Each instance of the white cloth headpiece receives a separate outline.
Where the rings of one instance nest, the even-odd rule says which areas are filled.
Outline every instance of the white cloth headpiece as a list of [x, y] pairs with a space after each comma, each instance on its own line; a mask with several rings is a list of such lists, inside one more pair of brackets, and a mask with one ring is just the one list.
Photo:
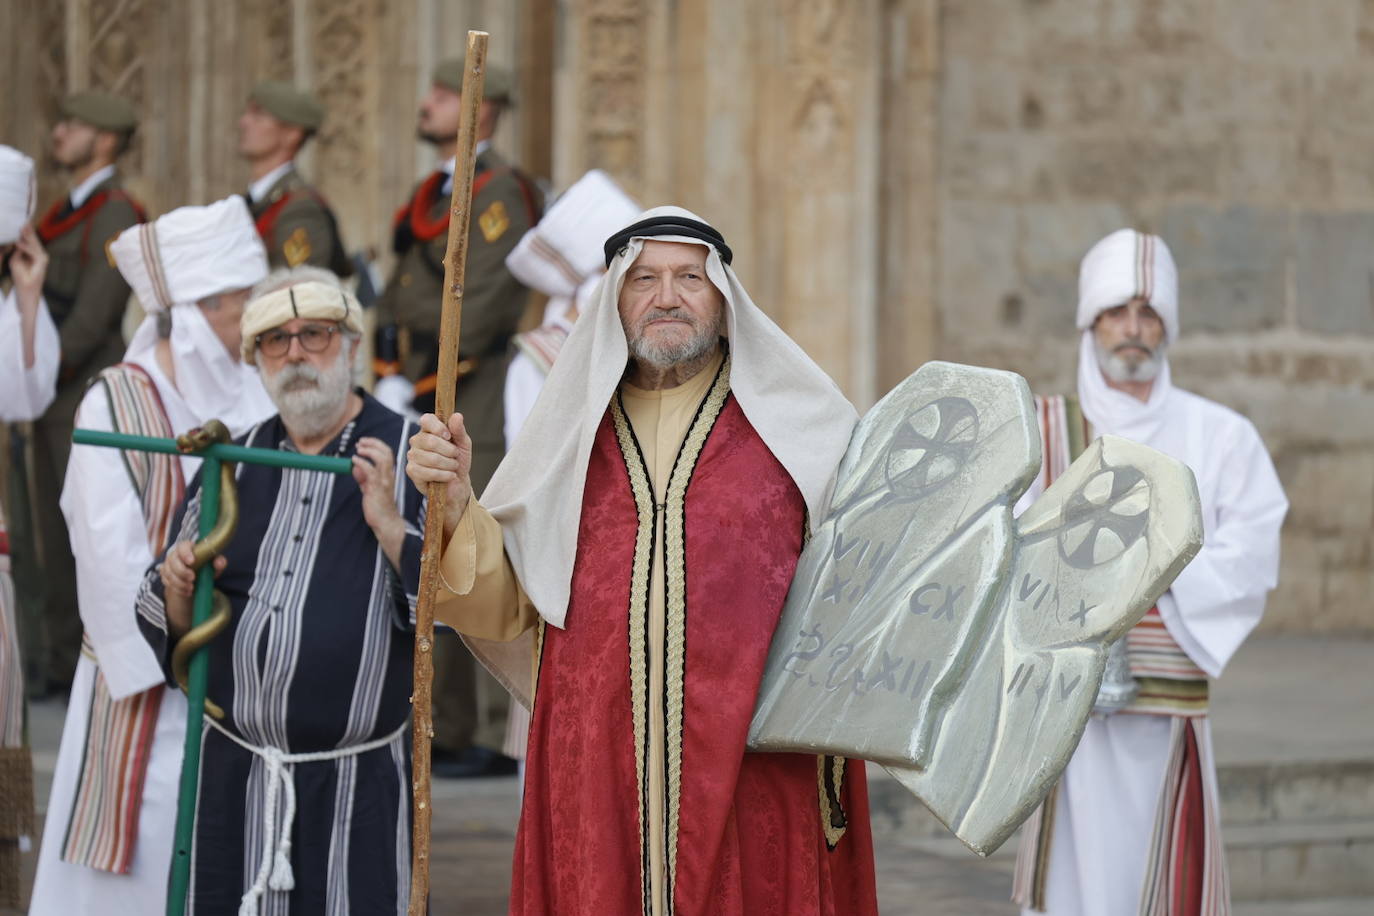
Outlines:
[[[629, 352], [617, 305], [624, 274], [636, 259], [646, 239], [636, 236], [617, 254], [565, 344], [523, 428], [482, 496], [482, 502], [501, 523], [507, 553], [521, 584], [542, 616], [555, 626], [563, 626], [569, 599], [587, 468], [595, 436], [628, 364]], [[717, 251], [707, 245], [706, 275], [724, 295], [732, 362], [730, 388], [747, 419], [792, 478], [805, 501], [813, 528], [823, 521], [840, 462], [858, 416], [837, 386], [748, 296], [731, 267], [723, 263]], [[616, 228], [654, 217], [673, 216], [701, 219], [678, 207], [659, 207], [645, 212]], [[699, 239], [664, 235], [649, 240], [703, 244]]]
[[298, 318], [341, 322], [346, 329], [356, 335], [362, 335], [362, 308], [356, 297], [338, 285], [316, 280], [308, 280], [277, 289], [260, 296], [250, 302], [245, 309], [241, 323], [241, 357], [246, 364], [256, 364], [256, 337], [266, 331], [278, 327]]
[[0, 145], [0, 244], [9, 244], [18, 240], [22, 227], [31, 219], [35, 206], [34, 160], [12, 147]]
[[151, 360], [158, 340], [157, 313], [174, 309], [169, 343], [177, 390], [198, 417], [220, 419], [236, 435], [276, 411], [255, 369], [239, 362], [195, 303], [207, 297], [252, 286], [267, 275], [268, 266], [264, 249], [242, 197], [235, 196], [207, 206], [190, 206], [173, 210], [152, 223], [139, 224], [122, 232], [110, 245], [116, 265], [148, 313], [129, 344], [125, 360], [144, 362]]
[[561, 194], [535, 226], [528, 231], [506, 258], [506, 265], [513, 275], [525, 285], [549, 296], [571, 299], [588, 279], [598, 277], [605, 269], [602, 245], [609, 236], [633, 222], [641, 208], [605, 172], [592, 169]]
[[1160, 237], [1128, 229], [1120, 229], [1107, 236], [1094, 245], [1083, 258], [1080, 269], [1077, 326], [1081, 329], [1090, 329], [1100, 313], [1136, 298], [1146, 299], [1163, 320], [1167, 342], [1177, 341], [1179, 329], [1177, 269], [1169, 248]]
[[193, 303], [216, 294], [251, 287], [265, 277], [268, 271], [267, 255], [243, 197], [236, 195], [209, 205], [177, 208], [154, 221], [127, 228], [109, 246], [116, 265], [145, 310], [151, 313], [170, 309], [173, 305]]

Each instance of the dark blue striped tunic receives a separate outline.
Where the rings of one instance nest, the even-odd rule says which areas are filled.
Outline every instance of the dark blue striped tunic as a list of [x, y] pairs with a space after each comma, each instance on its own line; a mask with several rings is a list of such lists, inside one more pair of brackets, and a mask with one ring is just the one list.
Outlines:
[[[404, 474], [404, 452], [414, 427], [362, 392], [364, 409], [321, 454], [351, 457], [361, 436], [375, 437], [388, 444], [396, 455], [396, 501], [407, 524], [400, 571], [390, 565], [363, 516], [360, 488], [351, 476], [247, 465], [236, 467], [241, 521], [225, 553], [229, 563], [216, 582], [233, 607], [233, 623], [210, 644], [208, 696], [227, 712], [222, 726], [249, 744], [300, 754], [352, 747], [397, 736], [377, 749], [336, 760], [290, 764], [297, 799], [290, 854], [295, 890], [266, 892], [260, 899], [261, 915], [405, 913], [409, 880], [410, 828], [409, 700], [412, 684], [412, 621], [418, 585], [423, 499]], [[257, 877], [267, 835], [263, 811], [269, 785], [265, 760], [207, 726], [203, 737], [189, 914], [238, 914], [241, 897]], [[146, 575], [136, 603], [140, 627], [166, 665], [170, 658], [161, 581], [155, 566]], [[196, 539], [200, 510], [200, 477], [191, 483], [172, 529], [175, 541]], [[279, 416], [256, 426], [240, 441], [252, 447], [293, 449]], [[271, 837], [275, 846], [285, 804], [279, 803]]]

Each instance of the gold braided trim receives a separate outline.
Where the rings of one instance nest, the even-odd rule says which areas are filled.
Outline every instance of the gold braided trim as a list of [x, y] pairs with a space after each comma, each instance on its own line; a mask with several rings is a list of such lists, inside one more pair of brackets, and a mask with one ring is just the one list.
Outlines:
[[726, 355], [688, 430], [670, 473], [664, 501], [664, 561], [666, 601], [664, 680], [665, 690], [666, 850], [668, 869], [667, 898], [672, 901], [676, 874], [676, 859], [681, 797], [681, 772], [685, 687], [686, 577], [685, 532], [686, 492], [707, 439], [728, 398], [730, 358]]
[[537, 699], [539, 676], [541, 670], [546, 628], [546, 621], [541, 616], [537, 622], [534, 638], [534, 647], [532, 663], [533, 667], [530, 698], [530, 711], [532, 716], [535, 703]]
[[612, 401], [612, 418], [619, 446], [626, 465], [636, 505], [638, 524], [632, 573], [629, 613], [629, 660], [641, 848], [640, 866], [644, 913], [650, 912], [651, 877], [647, 862], [649, 847], [649, 783], [646, 775], [648, 728], [648, 614], [655, 527], [653, 492], [641, 453], [618, 394]]
[[847, 828], [847, 818], [840, 799], [847, 761], [844, 757], [817, 756], [817, 767], [820, 815], [824, 837], [828, 848], [833, 850], [844, 836]]

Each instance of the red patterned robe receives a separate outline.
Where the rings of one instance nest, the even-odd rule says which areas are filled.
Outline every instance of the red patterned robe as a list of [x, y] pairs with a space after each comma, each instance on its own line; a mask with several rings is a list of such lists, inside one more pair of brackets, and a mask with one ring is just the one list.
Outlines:
[[[878, 911], [863, 766], [807, 755], [745, 753], [745, 741], [771, 638], [802, 546], [806, 514], [801, 494], [728, 393], [728, 362], [712, 373], [657, 501], [643, 453], [618, 395], [602, 421], [588, 467], [566, 629], [539, 626], [535, 698], [523, 808], [516, 846], [511, 912], [517, 914], [710, 914], [714, 916], [860, 916]], [[651, 567], [655, 550], [663, 550], [664, 619], [651, 619]]]

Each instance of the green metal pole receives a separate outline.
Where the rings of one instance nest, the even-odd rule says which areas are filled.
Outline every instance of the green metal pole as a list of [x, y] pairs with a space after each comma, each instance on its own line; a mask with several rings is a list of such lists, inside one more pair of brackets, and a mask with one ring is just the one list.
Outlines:
[[[317, 455], [307, 455], [292, 451], [248, 447], [230, 444], [216, 443], [193, 453], [197, 457], [212, 457], [225, 461], [337, 473], [351, 473], [352, 461], [346, 458]], [[151, 437], [76, 428], [73, 437], [74, 444], [91, 445], [161, 453], [182, 454], [174, 439]], [[208, 475], [202, 470], [202, 478]]]
[[[208, 653], [202, 648], [190, 660], [187, 724], [179, 793], [174, 852], [167, 911], [170, 916], [180, 916], [184, 913], [190, 880], [191, 850], [195, 818], [203, 720], [208, 677]], [[206, 457], [201, 470], [201, 511], [198, 530], [200, 539], [208, 535], [218, 519], [221, 483], [221, 461], [215, 457]], [[213, 560], [198, 570], [193, 609], [193, 626], [200, 625], [210, 617], [214, 582]]]
[[[187, 725], [178, 801], [177, 821], [167, 909], [168, 916], [183, 916], [190, 880], [191, 851], [198, 794], [198, 781], [203, 720], [208, 678], [208, 655], [203, 647], [193, 655], [189, 663]], [[253, 448], [223, 443], [216, 443], [192, 453], [204, 460], [201, 470], [201, 512], [199, 522], [199, 539], [207, 538], [219, 518], [222, 462], [247, 463], [341, 474], [352, 473], [351, 459], [329, 456], [307, 455], [285, 450]], [[170, 454], [182, 454], [176, 440], [77, 428], [73, 435], [73, 443]], [[212, 615], [214, 573], [212, 560], [198, 571], [193, 607], [193, 627], [201, 625]]]

